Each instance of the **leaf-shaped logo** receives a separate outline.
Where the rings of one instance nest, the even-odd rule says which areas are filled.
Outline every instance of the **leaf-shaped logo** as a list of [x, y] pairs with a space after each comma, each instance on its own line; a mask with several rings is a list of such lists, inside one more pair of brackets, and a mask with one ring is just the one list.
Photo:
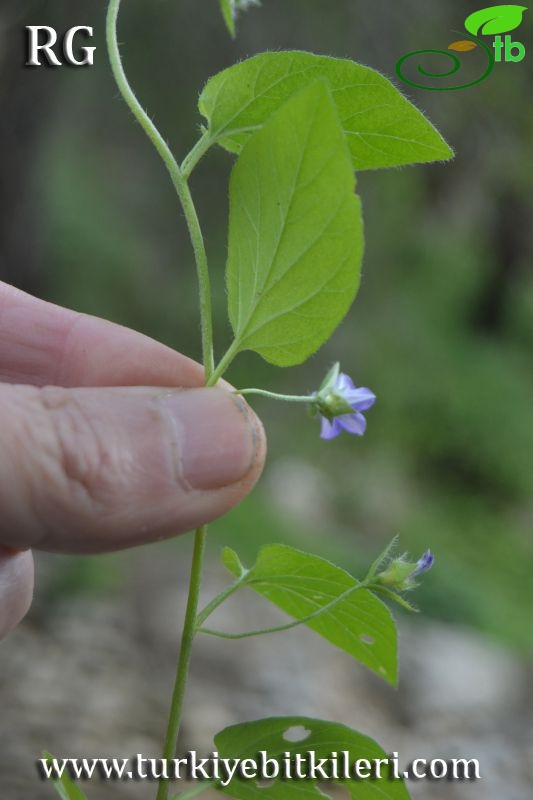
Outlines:
[[465, 24], [466, 30], [474, 35], [481, 33], [487, 35], [495, 35], [511, 31], [519, 27], [522, 21], [523, 13], [528, 8], [517, 5], [498, 5], [480, 10], [472, 14], [466, 19]]
[[471, 40], [462, 40], [453, 43], [448, 46], [448, 49], [451, 50], [464, 52], [469, 51], [477, 47], [477, 44]]

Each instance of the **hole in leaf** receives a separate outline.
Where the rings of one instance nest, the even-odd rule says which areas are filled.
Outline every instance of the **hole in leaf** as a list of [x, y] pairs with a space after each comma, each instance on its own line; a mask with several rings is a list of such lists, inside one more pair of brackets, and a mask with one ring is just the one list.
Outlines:
[[323, 781], [319, 781], [316, 786], [322, 794], [330, 800], [351, 800], [352, 796], [346, 788], [340, 785]]
[[366, 634], [362, 634], [360, 637], [360, 641], [365, 644], [369, 645], [373, 645], [375, 643], [375, 639], [371, 636]]
[[335, 800], [351, 800], [352, 796], [348, 789], [342, 786], [336, 786], [333, 795], [332, 793], [332, 798], [335, 798]]
[[294, 743], [305, 741], [311, 735], [311, 731], [302, 726], [293, 726], [285, 731], [282, 738], [286, 741]]
[[274, 785], [274, 779], [269, 779], [261, 778], [256, 781], [256, 786], [260, 789], [264, 789], [269, 788]]
[[378, 672], [383, 675], [387, 675], [387, 670], [382, 666], [380, 666]]

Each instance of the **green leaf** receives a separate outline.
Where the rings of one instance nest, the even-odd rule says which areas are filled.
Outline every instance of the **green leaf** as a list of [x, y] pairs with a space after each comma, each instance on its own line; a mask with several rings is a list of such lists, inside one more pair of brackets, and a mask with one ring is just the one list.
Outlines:
[[246, 571], [245, 567], [243, 566], [237, 553], [229, 547], [225, 547], [223, 550], [221, 559], [223, 564], [227, 570], [238, 577], [241, 577]]
[[236, 34], [235, 19], [234, 17], [233, 4], [232, 0], [219, 0], [222, 14], [230, 35], [234, 38]]
[[[402, 780], [394, 779], [388, 768], [383, 767], [380, 779], [356, 780], [352, 764], [365, 758], [373, 763], [378, 759], [387, 759], [386, 753], [374, 740], [343, 725], [304, 717], [285, 717], [266, 719], [232, 726], [217, 734], [215, 738], [216, 749], [222, 758], [250, 758], [256, 760], [262, 751], [266, 751], [267, 757], [276, 760], [281, 766], [287, 751], [292, 759], [297, 755], [306, 758], [310, 752], [316, 753], [316, 760], [332, 758], [332, 753], [339, 753], [339, 780], [332, 781], [333, 785], [342, 786], [352, 800], [409, 800], [409, 794]], [[227, 787], [217, 787], [224, 793], [240, 800], [255, 800], [259, 797], [269, 800], [318, 800], [327, 797], [318, 788], [317, 781], [310, 778], [287, 780], [277, 778], [260, 788], [255, 780], [234, 778]], [[341, 756], [345, 752], [349, 753], [348, 760], [351, 770], [349, 779], [343, 781], [344, 763]]]
[[453, 152], [438, 132], [417, 108], [411, 103], [380, 73], [351, 61], [315, 55], [298, 51], [260, 54], [227, 69], [212, 78], [203, 90], [199, 102], [200, 113], [207, 119], [211, 138], [232, 152], [239, 152], [252, 133], [262, 127], [276, 110], [295, 93], [319, 78], [327, 80], [349, 145], [353, 166], [357, 170], [371, 169], [451, 159]]
[[[304, 623], [312, 630], [362, 663], [393, 685], [397, 684], [397, 636], [395, 624], [387, 607], [367, 589], [355, 589], [360, 583], [344, 570], [317, 556], [305, 553], [284, 545], [270, 545], [261, 550], [255, 564], [248, 572], [244, 585], [253, 589], [295, 619], [303, 619], [339, 599], [337, 603], [320, 615]], [[238, 578], [241, 574], [235, 569], [229, 569]]]
[[227, 276], [229, 314], [235, 337], [234, 353], [250, 348], [278, 367], [300, 364], [327, 340], [349, 310], [358, 289], [363, 248], [363, 238], [360, 202], [354, 193], [355, 182], [345, 141], [327, 83], [316, 81], [287, 102], [246, 145], [233, 170], [230, 186], [230, 219]]
[[232, 37], [235, 38], [236, 34], [236, 21], [239, 13], [245, 11], [250, 7], [260, 5], [260, 0], [219, 0], [222, 14], [227, 27]]
[[528, 8], [518, 5], [500, 5], [482, 9], [473, 13], [465, 20], [465, 29], [474, 35], [482, 34], [487, 35], [495, 35], [511, 31], [520, 26], [523, 16], [523, 12]]
[[[87, 797], [71, 779], [66, 770], [60, 779], [56, 779], [51, 781], [52, 786], [54, 787], [58, 795], [64, 800], [87, 800]], [[50, 763], [54, 758], [50, 753], [44, 752], [43, 757]]]

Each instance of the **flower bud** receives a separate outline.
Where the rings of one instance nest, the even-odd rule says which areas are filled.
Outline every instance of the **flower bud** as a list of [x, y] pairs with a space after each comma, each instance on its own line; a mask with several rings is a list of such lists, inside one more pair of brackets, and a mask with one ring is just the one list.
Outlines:
[[417, 563], [406, 560], [406, 556], [402, 556], [392, 561], [385, 570], [378, 574], [375, 579], [376, 584], [381, 585], [395, 592], [402, 592], [416, 587], [415, 578], [427, 571], [433, 566], [434, 561], [434, 557], [428, 549]]

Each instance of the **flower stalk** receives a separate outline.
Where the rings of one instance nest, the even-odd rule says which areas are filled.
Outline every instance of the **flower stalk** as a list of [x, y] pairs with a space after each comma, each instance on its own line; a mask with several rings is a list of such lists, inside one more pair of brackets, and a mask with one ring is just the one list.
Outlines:
[[312, 416], [319, 416], [321, 420], [321, 438], [327, 440], [335, 439], [343, 430], [354, 435], [362, 436], [366, 430], [366, 420], [362, 412], [371, 408], [376, 400], [375, 394], [369, 389], [365, 387], [357, 387], [348, 375], [340, 372], [340, 366], [337, 362], [327, 374], [318, 391], [302, 396], [295, 396], [280, 394], [256, 388], [240, 390], [236, 393], [243, 396], [256, 395], [276, 400], [295, 403], [303, 403], [309, 406]]

